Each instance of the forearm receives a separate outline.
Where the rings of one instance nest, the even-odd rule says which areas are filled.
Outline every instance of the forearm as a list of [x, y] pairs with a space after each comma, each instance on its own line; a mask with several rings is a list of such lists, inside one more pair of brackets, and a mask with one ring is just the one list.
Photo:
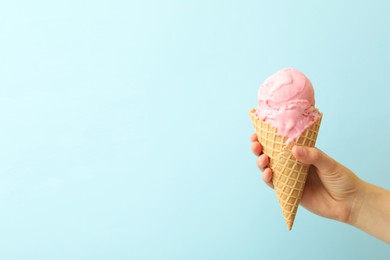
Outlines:
[[352, 211], [349, 225], [350, 224], [390, 244], [390, 191], [381, 188], [368, 183], [362, 182], [361, 188], [354, 204]]

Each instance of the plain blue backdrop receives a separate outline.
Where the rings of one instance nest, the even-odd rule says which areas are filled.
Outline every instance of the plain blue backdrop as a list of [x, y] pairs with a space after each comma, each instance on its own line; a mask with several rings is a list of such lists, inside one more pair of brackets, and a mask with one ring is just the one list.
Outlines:
[[178, 1], [117, 1], [68, 0], [64, 1], [4, 1], [0, 6], [0, 260], [23, 259], [36, 260], [53, 259], [132, 259], [136, 260], [221, 259], [390, 259], [390, 249], [388, 245], [350, 226], [314, 215], [300, 207], [293, 231], [288, 233], [274, 192], [263, 183], [250, 150], [249, 136], [253, 131], [248, 114], [249, 109], [256, 106], [257, 89], [267, 76], [284, 67], [294, 67], [304, 72], [315, 86], [317, 105], [324, 115], [317, 146], [367, 180], [390, 190], [388, 161], [390, 142], [390, 87], [389, 80], [390, 58], [390, 2], [384, 1], [279, 1]]

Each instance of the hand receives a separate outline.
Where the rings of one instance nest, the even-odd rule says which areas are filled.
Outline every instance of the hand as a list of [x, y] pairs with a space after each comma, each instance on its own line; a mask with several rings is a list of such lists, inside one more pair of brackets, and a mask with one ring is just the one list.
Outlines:
[[[316, 148], [312, 148], [299, 146], [294, 146], [292, 150], [292, 154], [303, 163], [312, 165], [310, 167], [301, 201], [301, 205], [310, 211], [318, 215], [347, 223], [353, 222], [353, 209], [358, 207], [359, 204], [357, 199], [363, 183], [359, 178], [348, 169], [331, 158]], [[269, 157], [262, 153], [262, 147], [255, 133], [251, 137], [253, 153], [258, 156], [257, 165], [263, 173], [262, 176], [264, 182], [273, 189], [272, 178], [272, 170], [268, 167], [269, 161]]]
[[[310, 211], [318, 215], [350, 224], [390, 244], [390, 191], [384, 189], [368, 183], [361, 180], [351, 171], [325, 154], [317, 148], [312, 148], [300, 146], [293, 146], [292, 153], [300, 162], [311, 165], [309, 171], [301, 200], [301, 205]], [[251, 137], [253, 153], [257, 156], [257, 165], [263, 172], [262, 178], [266, 184], [272, 187], [272, 172], [269, 167], [269, 160], [268, 156], [262, 153], [262, 147], [255, 133]]]

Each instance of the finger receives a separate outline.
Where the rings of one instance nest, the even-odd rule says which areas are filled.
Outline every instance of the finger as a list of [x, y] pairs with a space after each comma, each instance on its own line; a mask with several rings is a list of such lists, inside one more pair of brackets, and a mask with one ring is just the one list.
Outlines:
[[260, 155], [262, 151], [262, 147], [260, 143], [258, 142], [253, 142], [251, 146], [252, 152], [257, 156], [259, 156]]
[[303, 163], [313, 165], [322, 172], [325, 173], [330, 173], [334, 172], [337, 166], [337, 164], [334, 160], [318, 149], [314, 147], [294, 146], [292, 150], [292, 154], [300, 161]]
[[261, 155], [257, 158], [257, 159], [256, 163], [260, 170], [263, 171], [268, 167], [269, 163], [269, 157], [267, 155], [263, 154]]
[[262, 174], [262, 178], [265, 183], [271, 188], [273, 189], [274, 187], [272, 181], [272, 175], [273, 177], [272, 170], [270, 168], [266, 168], [263, 172]]
[[257, 133], [253, 133], [250, 138], [252, 142], [258, 142], [258, 138], [256, 134]]

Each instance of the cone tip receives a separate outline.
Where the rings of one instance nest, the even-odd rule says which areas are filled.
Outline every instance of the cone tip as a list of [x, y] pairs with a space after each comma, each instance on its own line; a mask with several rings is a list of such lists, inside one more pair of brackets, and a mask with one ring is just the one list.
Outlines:
[[292, 229], [293, 223], [291, 222], [289, 223], [287, 223], [288, 232], [289, 231], [293, 230]]

